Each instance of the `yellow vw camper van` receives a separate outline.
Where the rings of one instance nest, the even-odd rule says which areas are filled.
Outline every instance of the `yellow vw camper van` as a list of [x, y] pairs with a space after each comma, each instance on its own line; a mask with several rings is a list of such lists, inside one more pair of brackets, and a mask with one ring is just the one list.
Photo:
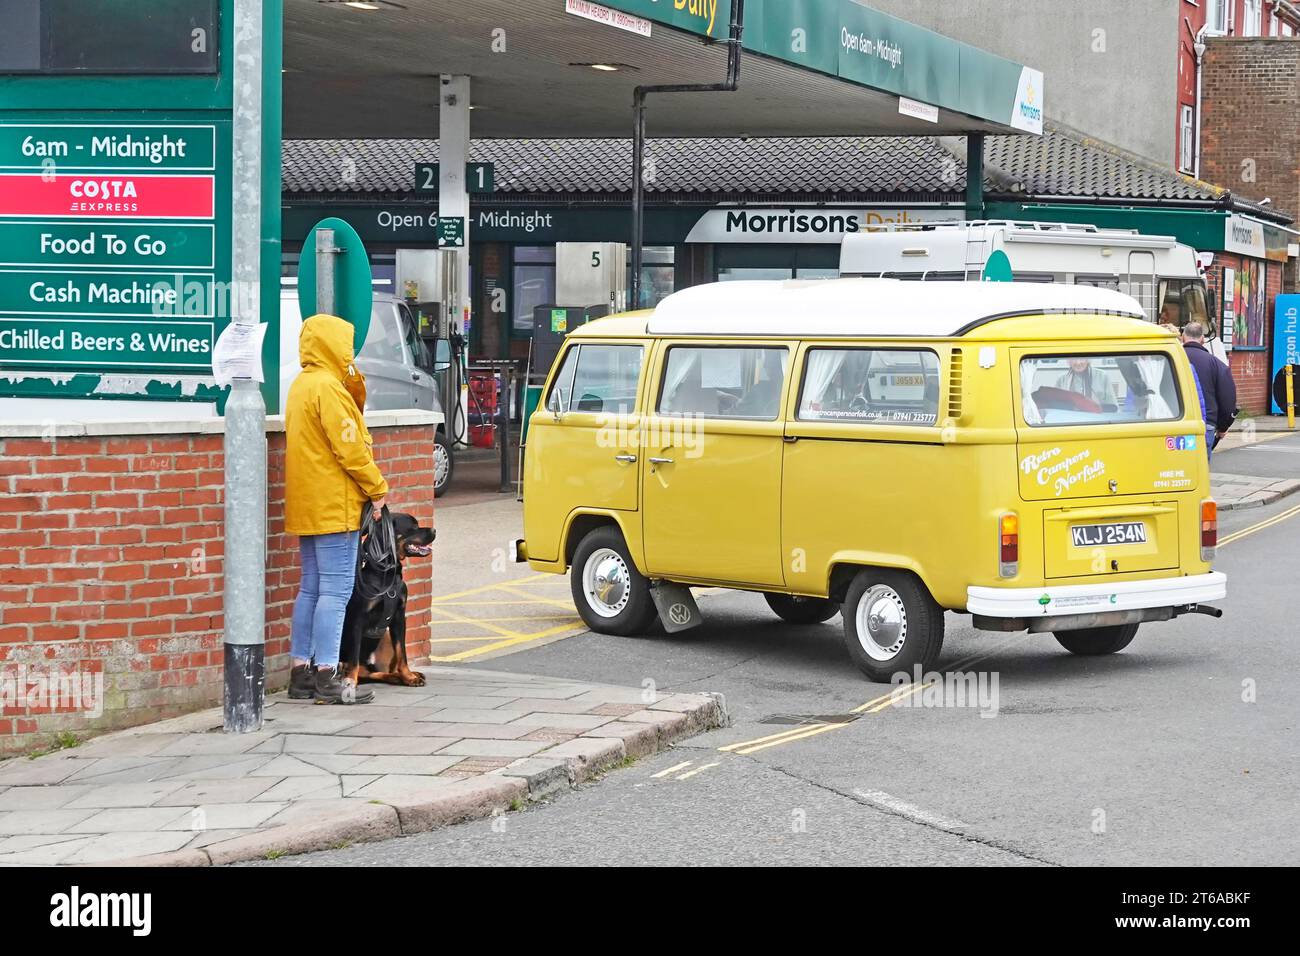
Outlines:
[[800, 625], [826, 621], [841, 613], [848, 655], [874, 681], [934, 665], [941, 651], [945, 610], [969, 615], [976, 628], [1050, 633], [1074, 654], [1108, 654], [1125, 648], [1141, 624], [1195, 612], [1220, 614], [1206, 603], [1226, 596], [1226, 576], [1211, 570], [1217, 527], [1196, 384], [1178, 339], [1146, 321], [1134, 299], [1109, 289], [1026, 283], [915, 283], [884, 278], [732, 283], [693, 287], [668, 297], [655, 310], [597, 320], [571, 333], [548, 378], [542, 403], [530, 421], [524, 469], [525, 533], [515, 555], [538, 570], [570, 574], [574, 601], [588, 627], [609, 634], [643, 634], [659, 617], [670, 631], [699, 620], [689, 587], [714, 586], [761, 592], [777, 616]]

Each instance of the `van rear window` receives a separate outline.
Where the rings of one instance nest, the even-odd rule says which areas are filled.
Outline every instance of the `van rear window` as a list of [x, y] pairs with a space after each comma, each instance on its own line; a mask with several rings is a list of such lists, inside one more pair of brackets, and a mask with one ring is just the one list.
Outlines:
[[1183, 417], [1183, 407], [1174, 365], [1166, 353], [1036, 356], [1020, 362], [1020, 378], [1023, 418], [1029, 426], [1042, 426], [1176, 420]]

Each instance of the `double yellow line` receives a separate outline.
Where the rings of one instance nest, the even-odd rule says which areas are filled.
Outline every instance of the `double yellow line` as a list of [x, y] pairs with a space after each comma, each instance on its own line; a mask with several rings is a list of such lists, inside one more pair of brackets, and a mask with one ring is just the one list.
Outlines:
[[[758, 752], [768, 748], [804, 739], [847, 726], [852, 720], [830, 722], [818, 721], [800, 725], [789, 730], [764, 737], [720, 747], [720, 751], [746, 755]], [[899, 686], [890, 692], [853, 709], [850, 713], [855, 714], [869, 713], [874, 714], [924, 689], [928, 684], [913, 683]]]
[[1222, 547], [1248, 536], [1289, 519], [1300, 513], [1300, 504], [1271, 518], [1240, 530], [1224, 537], [1218, 542], [1218, 546]]

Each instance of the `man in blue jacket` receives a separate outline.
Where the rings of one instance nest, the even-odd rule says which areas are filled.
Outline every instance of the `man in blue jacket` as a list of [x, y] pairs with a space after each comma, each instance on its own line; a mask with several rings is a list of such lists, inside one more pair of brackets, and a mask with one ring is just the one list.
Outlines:
[[1217, 439], [1221, 439], [1234, 422], [1237, 409], [1237, 395], [1235, 383], [1228, 366], [1209, 352], [1204, 344], [1205, 328], [1201, 323], [1193, 321], [1185, 326], [1182, 333], [1183, 343], [1202, 390], [1205, 409], [1207, 454], [1211, 452]]

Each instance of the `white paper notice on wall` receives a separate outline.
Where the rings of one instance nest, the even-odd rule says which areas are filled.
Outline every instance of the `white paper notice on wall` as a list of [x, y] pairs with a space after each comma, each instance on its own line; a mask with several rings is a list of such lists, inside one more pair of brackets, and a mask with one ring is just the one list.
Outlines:
[[218, 338], [213, 351], [212, 371], [214, 379], [219, 386], [229, 386], [234, 379], [250, 379], [259, 383], [264, 381], [261, 357], [263, 340], [268, 326], [264, 323], [251, 324], [231, 322]]
[[994, 366], [996, 362], [996, 351], [994, 347], [988, 346], [982, 346], [979, 351], [978, 361], [981, 368], [990, 368]]

